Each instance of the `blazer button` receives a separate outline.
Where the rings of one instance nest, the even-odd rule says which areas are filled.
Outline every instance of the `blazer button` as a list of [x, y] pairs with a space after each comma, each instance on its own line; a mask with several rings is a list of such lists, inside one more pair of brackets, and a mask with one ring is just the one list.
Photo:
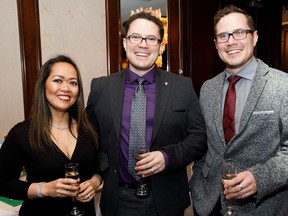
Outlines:
[[114, 170], [115, 175], [117, 172], [117, 170]]

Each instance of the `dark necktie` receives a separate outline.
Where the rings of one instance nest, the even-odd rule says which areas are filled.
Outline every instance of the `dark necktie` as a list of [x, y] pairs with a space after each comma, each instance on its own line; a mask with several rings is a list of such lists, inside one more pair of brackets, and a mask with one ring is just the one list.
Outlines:
[[145, 80], [141, 78], [138, 78], [137, 81], [138, 84], [135, 90], [135, 92], [132, 101], [131, 109], [130, 128], [129, 145], [128, 168], [128, 172], [137, 180], [140, 178], [135, 171], [135, 167], [137, 154], [137, 146], [146, 146], [146, 96], [143, 85], [142, 85]]
[[228, 78], [229, 84], [228, 89], [227, 89], [225, 101], [224, 105], [223, 122], [223, 127], [226, 145], [228, 143], [235, 134], [235, 127], [234, 118], [235, 114], [236, 94], [235, 86], [238, 81], [239, 81], [241, 77], [237, 76], [231, 76]]

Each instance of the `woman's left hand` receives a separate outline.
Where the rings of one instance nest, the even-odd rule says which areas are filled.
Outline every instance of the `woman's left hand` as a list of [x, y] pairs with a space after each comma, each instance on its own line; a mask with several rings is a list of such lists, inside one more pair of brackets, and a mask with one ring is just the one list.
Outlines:
[[90, 179], [81, 183], [80, 185], [80, 189], [78, 194], [76, 198], [79, 202], [88, 202], [92, 200], [96, 194], [96, 191], [99, 186], [101, 183], [101, 178], [99, 175], [95, 175]]

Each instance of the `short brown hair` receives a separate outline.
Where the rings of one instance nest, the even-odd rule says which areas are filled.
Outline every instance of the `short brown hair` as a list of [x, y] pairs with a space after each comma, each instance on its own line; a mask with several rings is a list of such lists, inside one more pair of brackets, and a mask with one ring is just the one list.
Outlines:
[[214, 31], [216, 35], [216, 26], [220, 19], [229, 14], [234, 13], [240, 13], [244, 15], [247, 19], [247, 23], [251, 30], [256, 31], [255, 26], [253, 18], [244, 10], [243, 10], [240, 8], [233, 5], [229, 5], [221, 9], [215, 14], [214, 19]]
[[160, 39], [162, 40], [164, 35], [164, 29], [163, 24], [160, 19], [148, 12], [142, 11], [138, 13], [136, 13], [131, 16], [130, 17], [125, 24], [125, 33], [127, 36], [127, 33], [130, 27], [131, 23], [137, 19], [145, 19], [152, 22], [156, 24], [159, 28]]

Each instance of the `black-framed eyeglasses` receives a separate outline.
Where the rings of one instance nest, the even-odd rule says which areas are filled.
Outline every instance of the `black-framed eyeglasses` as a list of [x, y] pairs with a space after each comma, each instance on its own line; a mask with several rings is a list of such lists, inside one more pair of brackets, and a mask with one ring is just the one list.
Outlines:
[[248, 33], [254, 33], [254, 30], [246, 29], [240, 29], [238, 30], [237, 30], [231, 33], [228, 33], [226, 32], [215, 35], [215, 38], [216, 42], [220, 43], [224, 43], [228, 41], [231, 35], [235, 40], [242, 40], [246, 38]]
[[147, 44], [148, 45], [154, 46], [161, 43], [161, 40], [153, 36], [150, 36], [145, 38], [139, 35], [131, 35], [126, 37], [130, 42], [134, 44], [138, 44], [142, 43], [143, 39]]

